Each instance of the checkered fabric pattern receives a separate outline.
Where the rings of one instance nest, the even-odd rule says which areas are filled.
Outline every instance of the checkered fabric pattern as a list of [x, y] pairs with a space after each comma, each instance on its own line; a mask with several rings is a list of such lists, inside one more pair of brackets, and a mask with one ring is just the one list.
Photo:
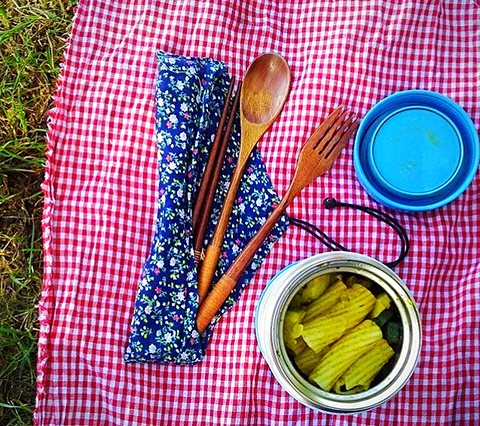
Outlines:
[[[408, 258], [395, 269], [407, 284], [419, 305], [423, 326], [423, 346], [420, 363], [408, 384], [388, 403], [367, 413], [351, 416], [324, 414], [305, 407], [288, 395], [274, 379], [255, 342], [254, 307], [268, 279], [289, 263], [326, 250], [318, 241], [293, 227], [281, 238], [239, 301], [218, 323], [204, 361], [193, 366], [124, 363], [123, 355], [128, 339], [138, 280], [153, 236], [157, 195], [157, 178], [153, 96], [157, 49], [189, 56], [206, 56], [225, 61], [231, 74], [241, 79], [247, 66], [256, 56], [271, 50], [285, 56], [293, 72], [292, 92], [280, 117], [258, 145], [278, 194], [286, 192], [301, 146], [309, 134], [336, 105], [343, 103], [361, 117], [383, 97], [405, 89], [426, 89], [442, 93], [460, 104], [479, 127], [480, 2], [471, 0], [418, 2], [403, 0], [328, 1], [308, 0], [205, 0], [201, 2], [177, 0], [80, 0], [65, 57], [49, 131], [44, 214], [45, 270], [43, 293], [39, 308], [41, 327], [38, 361], [38, 390], [35, 417], [36, 425], [308, 425], [476, 425], [480, 423], [480, 318], [479, 173], [462, 197], [441, 209], [426, 213], [412, 214], [389, 211], [406, 226], [413, 244]], [[305, 189], [289, 210], [289, 215], [311, 221], [355, 251], [380, 259], [394, 257], [398, 241], [370, 216], [351, 210], [325, 211], [320, 202], [327, 196], [378, 208], [355, 179], [351, 143], [329, 172]]]

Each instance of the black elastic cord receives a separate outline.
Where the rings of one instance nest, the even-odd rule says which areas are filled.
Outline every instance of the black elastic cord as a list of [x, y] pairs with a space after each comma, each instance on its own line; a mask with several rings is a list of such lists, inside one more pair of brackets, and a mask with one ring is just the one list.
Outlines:
[[[385, 265], [391, 268], [397, 266], [400, 262], [404, 260], [407, 255], [410, 248], [410, 243], [407, 232], [399, 222], [393, 217], [380, 210], [374, 208], [348, 203], [338, 201], [334, 198], [326, 198], [323, 202], [324, 207], [329, 210], [339, 207], [344, 207], [357, 209], [370, 215], [384, 223], [393, 229], [399, 237], [401, 243], [400, 254], [396, 260], [389, 262], [384, 262]], [[289, 217], [290, 223], [304, 230], [308, 233], [316, 238], [331, 250], [336, 251], [350, 251], [350, 250], [334, 240], [323, 231], [314, 225], [306, 221], [300, 219]]]

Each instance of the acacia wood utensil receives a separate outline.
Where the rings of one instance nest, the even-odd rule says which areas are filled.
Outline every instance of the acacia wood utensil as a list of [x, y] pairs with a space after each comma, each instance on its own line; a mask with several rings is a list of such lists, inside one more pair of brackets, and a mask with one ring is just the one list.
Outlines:
[[268, 53], [257, 58], [249, 67], [246, 72], [241, 90], [240, 101], [240, 113], [241, 133], [240, 150], [235, 171], [233, 176], [212, 238], [206, 251], [205, 256], [198, 274], [198, 281], [199, 301], [202, 303], [210, 287], [218, 261], [226, 230], [236, 195], [248, 158], [261, 137], [276, 119], [282, 109], [290, 90], [291, 74], [287, 63], [283, 57], [274, 53]]
[[193, 213], [193, 241], [195, 257], [195, 261], [197, 265], [201, 262], [202, 258], [204, 240], [205, 234], [211, 215], [212, 207], [215, 196], [222, 167], [231, 131], [235, 118], [238, 107], [241, 87], [241, 81], [239, 84], [231, 107], [230, 114], [226, 127], [225, 122], [227, 118], [235, 80], [236, 79], [232, 78], [225, 102], [225, 104], [209, 158], [195, 205]]
[[328, 170], [359, 125], [353, 114], [349, 114], [341, 105], [319, 126], [309, 138], [301, 150], [293, 178], [290, 185], [281, 201], [260, 229], [244, 248], [201, 305], [197, 314], [197, 327], [200, 334], [204, 331], [232, 290], [241, 276], [252, 260], [256, 252], [293, 199], [312, 181]]

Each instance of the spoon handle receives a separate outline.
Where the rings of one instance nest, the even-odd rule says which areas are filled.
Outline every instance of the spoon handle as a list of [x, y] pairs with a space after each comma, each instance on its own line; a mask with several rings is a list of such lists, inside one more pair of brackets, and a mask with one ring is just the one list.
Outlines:
[[225, 233], [233, 206], [238, 188], [239, 187], [245, 166], [245, 162], [242, 163], [238, 162], [229, 187], [212, 239], [205, 252], [205, 256], [198, 272], [198, 283], [199, 303], [201, 304], [205, 299], [213, 279], [220, 255]]
[[246, 123], [245, 117], [241, 114], [240, 118], [242, 131], [241, 140], [237, 164], [226, 195], [224, 202], [214, 233], [205, 253], [205, 256], [198, 272], [198, 283], [199, 303], [201, 304], [205, 298], [211, 285], [220, 256], [225, 234], [238, 189], [240, 185], [246, 165], [253, 150], [263, 134], [273, 121], [273, 118], [270, 122], [258, 124], [254, 123]]

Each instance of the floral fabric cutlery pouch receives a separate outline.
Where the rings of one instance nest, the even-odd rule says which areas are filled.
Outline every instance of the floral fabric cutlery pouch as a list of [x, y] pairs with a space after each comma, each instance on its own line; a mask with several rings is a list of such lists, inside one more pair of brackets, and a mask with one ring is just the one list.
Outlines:
[[[241, 293], [273, 245], [288, 227], [288, 218], [284, 216], [260, 249], [233, 291], [203, 335], [198, 334], [196, 327], [196, 315], [198, 308], [197, 275], [193, 251], [192, 210], [208, 158], [209, 148], [213, 141], [223, 107], [230, 79], [225, 64], [209, 58], [191, 58], [158, 51], [158, 73], [155, 90], [156, 134], [159, 180], [156, 228], [149, 255], [139, 282], [128, 345], [124, 358], [126, 362], [170, 362], [182, 364], [196, 363], [202, 360], [215, 323], [238, 299]], [[255, 150], [246, 167], [231, 216], [214, 282], [218, 280], [248, 241], [257, 231], [279, 201], [267, 173], [259, 151]], [[210, 239], [235, 167], [240, 142], [240, 128], [238, 114], [230, 136], [229, 144], [213, 206], [212, 216], [206, 233], [205, 244]]]

